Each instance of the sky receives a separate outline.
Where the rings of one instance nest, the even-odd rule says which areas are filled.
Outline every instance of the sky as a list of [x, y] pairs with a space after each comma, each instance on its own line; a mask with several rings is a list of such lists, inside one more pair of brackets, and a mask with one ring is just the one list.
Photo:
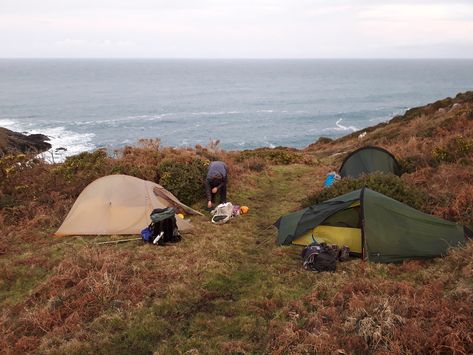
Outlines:
[[350, 0], [167, 0], [0, 0], [0, 58], [191, 58], [473, 58], [473, 0]]

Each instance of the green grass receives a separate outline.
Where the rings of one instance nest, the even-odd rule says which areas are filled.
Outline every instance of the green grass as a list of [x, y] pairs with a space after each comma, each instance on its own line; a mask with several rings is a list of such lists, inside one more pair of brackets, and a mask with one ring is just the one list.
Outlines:
[[12, 306], [17, 304], [24, 300], [35, 287], [43, 281], [47, 279], [47, 276], [51, 274], [53, 268], [60, 260], [64, 256], [63, 246], [51, 245], [44, 247], [40, 249], [30, 244], [23, 244], [24, 249], [16, 255], [7, 259], [0, 259], [0, 272], [2, 276], [0, 278], [0, 307]]

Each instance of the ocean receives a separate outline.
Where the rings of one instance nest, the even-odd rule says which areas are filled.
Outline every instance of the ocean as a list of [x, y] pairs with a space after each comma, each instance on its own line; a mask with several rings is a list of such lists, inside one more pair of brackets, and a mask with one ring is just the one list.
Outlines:
[[90, 59], [86, 60], [60, 59], [0, 59], [0, 126], [17, 131], [31, 133], [42, 133], [49, 136], [54, 149], [64, 147], [68, 151], [55, 153], [56, 159], [101, 147], [111, 150], [136, 143], [140, 138], [160, 138], [163, 145], [181, 147], [205, 146], [213, 139], [219, 139], [223, 149], [238, 150], [262, 147], [286, 146], [301, 148], [315, 141], [322, 136], [334, 138], [387, 120], [409, 108], [429, 103], [473, 88], [473, 60], [209, 60], [137, 60]]

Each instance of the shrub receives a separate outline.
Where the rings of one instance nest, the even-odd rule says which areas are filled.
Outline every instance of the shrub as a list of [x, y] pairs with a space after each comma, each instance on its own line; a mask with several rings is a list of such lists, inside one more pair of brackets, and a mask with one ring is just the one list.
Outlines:
[[219, 152], [211, 151], [207, 148], [200, 145], [195, 145], [195, 150], [196, 154], [208, 160], [212, 161], [219, 160], [223, 160], [222, 152]]
[[392, 174], [374, 173], [373, 174], [365, 175], [357, 179], [345, 178], [335, 183], [331, 186], [306, 198], [303, 203], [304, 207], [310, 206], [361, 188], [365, 186], [371, 189], [417, 209], [422, 207], [426, 199], [423, 193], [413, 187], [409, 186], [400, 178]]
[[93, 152], [84, 152], [77, 155], [66, 158], [65, 162], [57, 169], [57, 172], [64, 176], [67, 180], [71, 180], [78, 175], [92, 176], [97, 177], [102, 176], [104, 172], [108, 166], [108, 158], [106, 150], [100, 149]]
[[198, 158], [194, 158], [190, 160], [184, 161], [165, 159], [158, 165], [158, 180], [161, 185], [177, 196], [179, 200], [186, 204], [191, 204], [200, 200], [203, 196], [203, 183], [207, 170], [208, 162]]
[[14, 197], [10, 195], [6, 194], [7, 195], [0, 196], [0, 209], [8, 207], [12, 207], [16, 205], [16, 202]]
[[316, 144], [327, 144], [333, 142], [333, 139], [328, 137], [321, 136], [316, 142]]
[[141, 140], [139, 144], [143, 147], [128, 147], [114, 151], [117, 158], [113, 160], [114, 166], [110, 173], [113, 174], [124, 174], [133, 176], [147, 180], [153, 180], [156, 173], [156, 168], [162, 158], [163, 154], [159, 148], [159, 141], [155, 140]]
[[451, 153], [451, 152], [446, 149], [448, 148], [442, 147], [437, 147], [433, 149], [432, 153], [432, 157], [435, 161], [440, 162], [442, 161], [447, 162], [452, 162], [454, 161], [454, 157]]
[[459, 136], [453, 139], [453, 147], [458, 157], [465, 157], [469, 155], [473, 148], [473, 140], [469, 139], [465, 139], [463, 136]]
[[259, 149], [242, 151], [236, 160], [240, 162], [244, 161], [248, 159], [257, 158], [263, 159], [276, 165], [287, 165], [297, 163], [302, 161], [303, 157], [301, 153], [287, 149], [281, 148], [270, 149], [268, 148], [263, 148]]
[[447, 108], [451, 105], [452, 105], [453, 100], [450, 97], [440, 100], [437, 101], [429, 105], [428, 105], [434, 112], [439, 110], [441, 108]]
[[416, 135], [416, 136], [421, 137], [429, 138], [433, 137], [436, 131], [436, 127], [429, 127], [423, 130], [420, 130]]
[[473, 110], [471, 110], [467, 112], [466, 115], [467, 120], [469, 120], [473, 121]]
[[248, 170], [252, 171], [259, 172], [263, 171], [265, 168], [267, 163], [266, 160], [259, 158], [251, 158], [245, 161]]
[[398, 161], [400, 165], [403, 172], [408, 173], [412, 173], [417, 170], [421, 167], [425, 165], [425, 162], [421, 155], [415, 155], [413, 156], [409, 156], [399, 160]]
[[8, 155], [0, 157], [0, 186], [5, 185], [10, 183], [9, 179], [10, 180], [17, 180], [17, 176], [23, 172], [30, 170], [35, 167], [44, 163], [43, 161], [34, 157], [34, 156], [22, 154], [17, 154], [15, 155]]
[[443, 146], [438, 146], [433, 149], [432, 154], [432, 158], [438, 162], [455, 162], [462, 158], [468, 157], [473, 150], [473, 139], [468, 139], [462, 136], [458, 136], [449, 140], [447, 144]]

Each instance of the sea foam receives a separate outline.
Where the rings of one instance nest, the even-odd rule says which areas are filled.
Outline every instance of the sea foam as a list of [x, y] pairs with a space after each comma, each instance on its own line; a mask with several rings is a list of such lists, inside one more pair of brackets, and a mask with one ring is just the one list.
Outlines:
[[49, 151], [41, 153], [40, 156], [49, 162], [60, 162], [64, 161], [66, 157], [78, 154], [85, 151], [89, 151], [96, 148], [92, 141], [96, 134], [92, 133], [80, 133], [69, 130], [62, 126], [50, 127], [39, 127], [31, 129], [31, 124], [26, 125], [16, 120], [8, 119], [0, 119], [0, 126], [11, 130], [17, 132], [28, 134], [43, 134], [49, 138], [48, 142], [50, 143], [52, 147]]

